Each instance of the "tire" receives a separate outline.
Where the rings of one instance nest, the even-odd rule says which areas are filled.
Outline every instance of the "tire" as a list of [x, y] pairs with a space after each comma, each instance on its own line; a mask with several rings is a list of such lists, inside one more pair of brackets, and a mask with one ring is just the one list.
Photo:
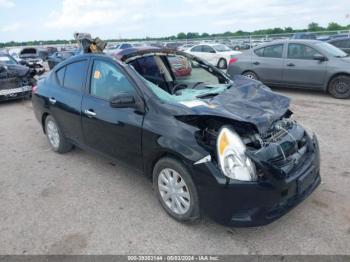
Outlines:
[[67, 141], [59, 127], [56, 121], [53, 117], [49, 115], [49, 116], [46, 117], [45, 122], [45, 130], [48, 141], [50, 145], [53, 150], [54, 151], [58, 153], [64, 153], [69, 152], [72, 148], [73, 147], [71, 143], [67, 142]]
[[227, 63], [226, 59], [223, 58], [219, 59], [217, 68], [218, 67], [220, 69], [227, 69]]
[[[173, 218], [181, 222], [192, 222], [200, 218], [199, 201], [196, 188], [185, 166], [179, 161], [173, 158], [166, 157], [159, 160], [156, 164], [153, 170], [153, 184], [157, 197], [165, 211]], [[171, 185], [171, 181], [175, 181], [173, 185]], [[179, 187], [173, 191], [176, 186]], [[170, 191], [170, 197], [168, 189]]]
[[350, 98], [350, 76], [344, 75], [339, 75], [331, 79], [328, 86], [328, 91], [332, 97], [339, 99], [343, 99]]
[[245, 71], [247, 72], [242, 73], [242, 75], [248, 78], [255, 80], [259, 80], [258, 77], [254, 72], [250, 71]]

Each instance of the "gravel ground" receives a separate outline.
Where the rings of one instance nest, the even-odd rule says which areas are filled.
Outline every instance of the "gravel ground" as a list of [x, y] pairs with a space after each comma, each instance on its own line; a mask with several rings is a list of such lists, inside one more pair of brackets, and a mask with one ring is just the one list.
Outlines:
[[0, 254], [175, 254], [350, 254], [350, 174], [348, 166], [350, 159], [350, 100], [336, 100], [324, 94], [311, 92], [277, 90], [293, 98], [291, 108], [296, 118], [318, 134], [322, 154], [321, 171], [323, 181], [320, 187], [303, 203], [279, 220], [267, 226], [256, 228], [230, 228], [219, 225], [206, 218], [193, 225], [184, 225], [173, 220], [163, 211], [152, 190], [151, 184], [145, 177], [126, 166], [112, 164], [106, 160], [78, 149], [62, 156], [51, 151], [38, 123], [34, 117], [30, 100], [0, 103]]

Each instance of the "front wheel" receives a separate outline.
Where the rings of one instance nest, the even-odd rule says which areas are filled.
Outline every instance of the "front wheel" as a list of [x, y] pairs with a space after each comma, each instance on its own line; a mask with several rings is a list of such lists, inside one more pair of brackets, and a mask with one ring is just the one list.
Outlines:
[[246, 77], [254, 80], [258, 80], [258, 76], [253, 72], [251, 71], [247, 71], [242, 74], [242, 75]]
[[341, 75], [334, 77], [329, 84], [328, 91], [334, 98], [343, 99], [349, 98], [350, 96], [350, 77], [346, 75]]
[[45, 129], [48, 140], [51, 147], [55, 152], [60, 153], [65, 153], [71, 150], [73, 145], [69, 143], [64, 136], [62, 132], [58, 126], [56, 120], [50, 115], [46, 117], [45, 122]]
[[200, 217], [199, 206], [199, 202], [196, 188], [191, 177], [183, 164], [179, 161], [172, 158], [167, 157], [158, 161], [153, 170], [153, 183], [158, 198], [162, 206], [170, 216], [181, 222], [188, 222], [196, 220]]

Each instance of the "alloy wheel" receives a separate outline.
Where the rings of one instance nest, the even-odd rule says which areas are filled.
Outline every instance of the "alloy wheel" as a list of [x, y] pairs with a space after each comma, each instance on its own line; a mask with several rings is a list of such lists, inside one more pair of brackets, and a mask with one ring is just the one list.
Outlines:
[[58, 128], [55, 122], [51, 120], [50, 120], [47, 122], [47, 126], [46, 130], [50, 144], [55, 148], [57, 149], [59, 147], [60, 139]]

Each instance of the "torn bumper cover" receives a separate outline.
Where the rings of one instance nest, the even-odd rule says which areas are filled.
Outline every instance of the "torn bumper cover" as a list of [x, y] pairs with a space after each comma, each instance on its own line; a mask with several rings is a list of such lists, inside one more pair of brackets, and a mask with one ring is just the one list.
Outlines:
[[[252, 158], [261, 176], [259, 180], [254, 182], [246, 182], [222, 178], [221, 171], [214, 161], [192, 166], [193, 177], [200, 186], [198, 188], [199, 198], [202, 199], [201, 206], [206, 213], [217, 222], [225, 225], [241, 227], [266, 225], [276, 220], [288, 212], [310, 195], [318, 186], [321, 180], [320, 175], [320, 162], [318, 142], [316, 136], [308, 138], [307, 144], [308, 150], [300, 163], [296, 165], [289, 173], [285, 173], [282, 169], [275, 166], [269, 161], [266, 161], [257, 157]], [[202, 184], [204, 174], [211, 174], [217, 179], [210, 184]]]
[[31, 96], [32, 86], [36, 84], [36, 81], [34, 77], [35, 71], [27, 67], [18, 65], [13, 65], [9, 66], [0, 66], [0, 100], [7, 100], [21, 98]]

